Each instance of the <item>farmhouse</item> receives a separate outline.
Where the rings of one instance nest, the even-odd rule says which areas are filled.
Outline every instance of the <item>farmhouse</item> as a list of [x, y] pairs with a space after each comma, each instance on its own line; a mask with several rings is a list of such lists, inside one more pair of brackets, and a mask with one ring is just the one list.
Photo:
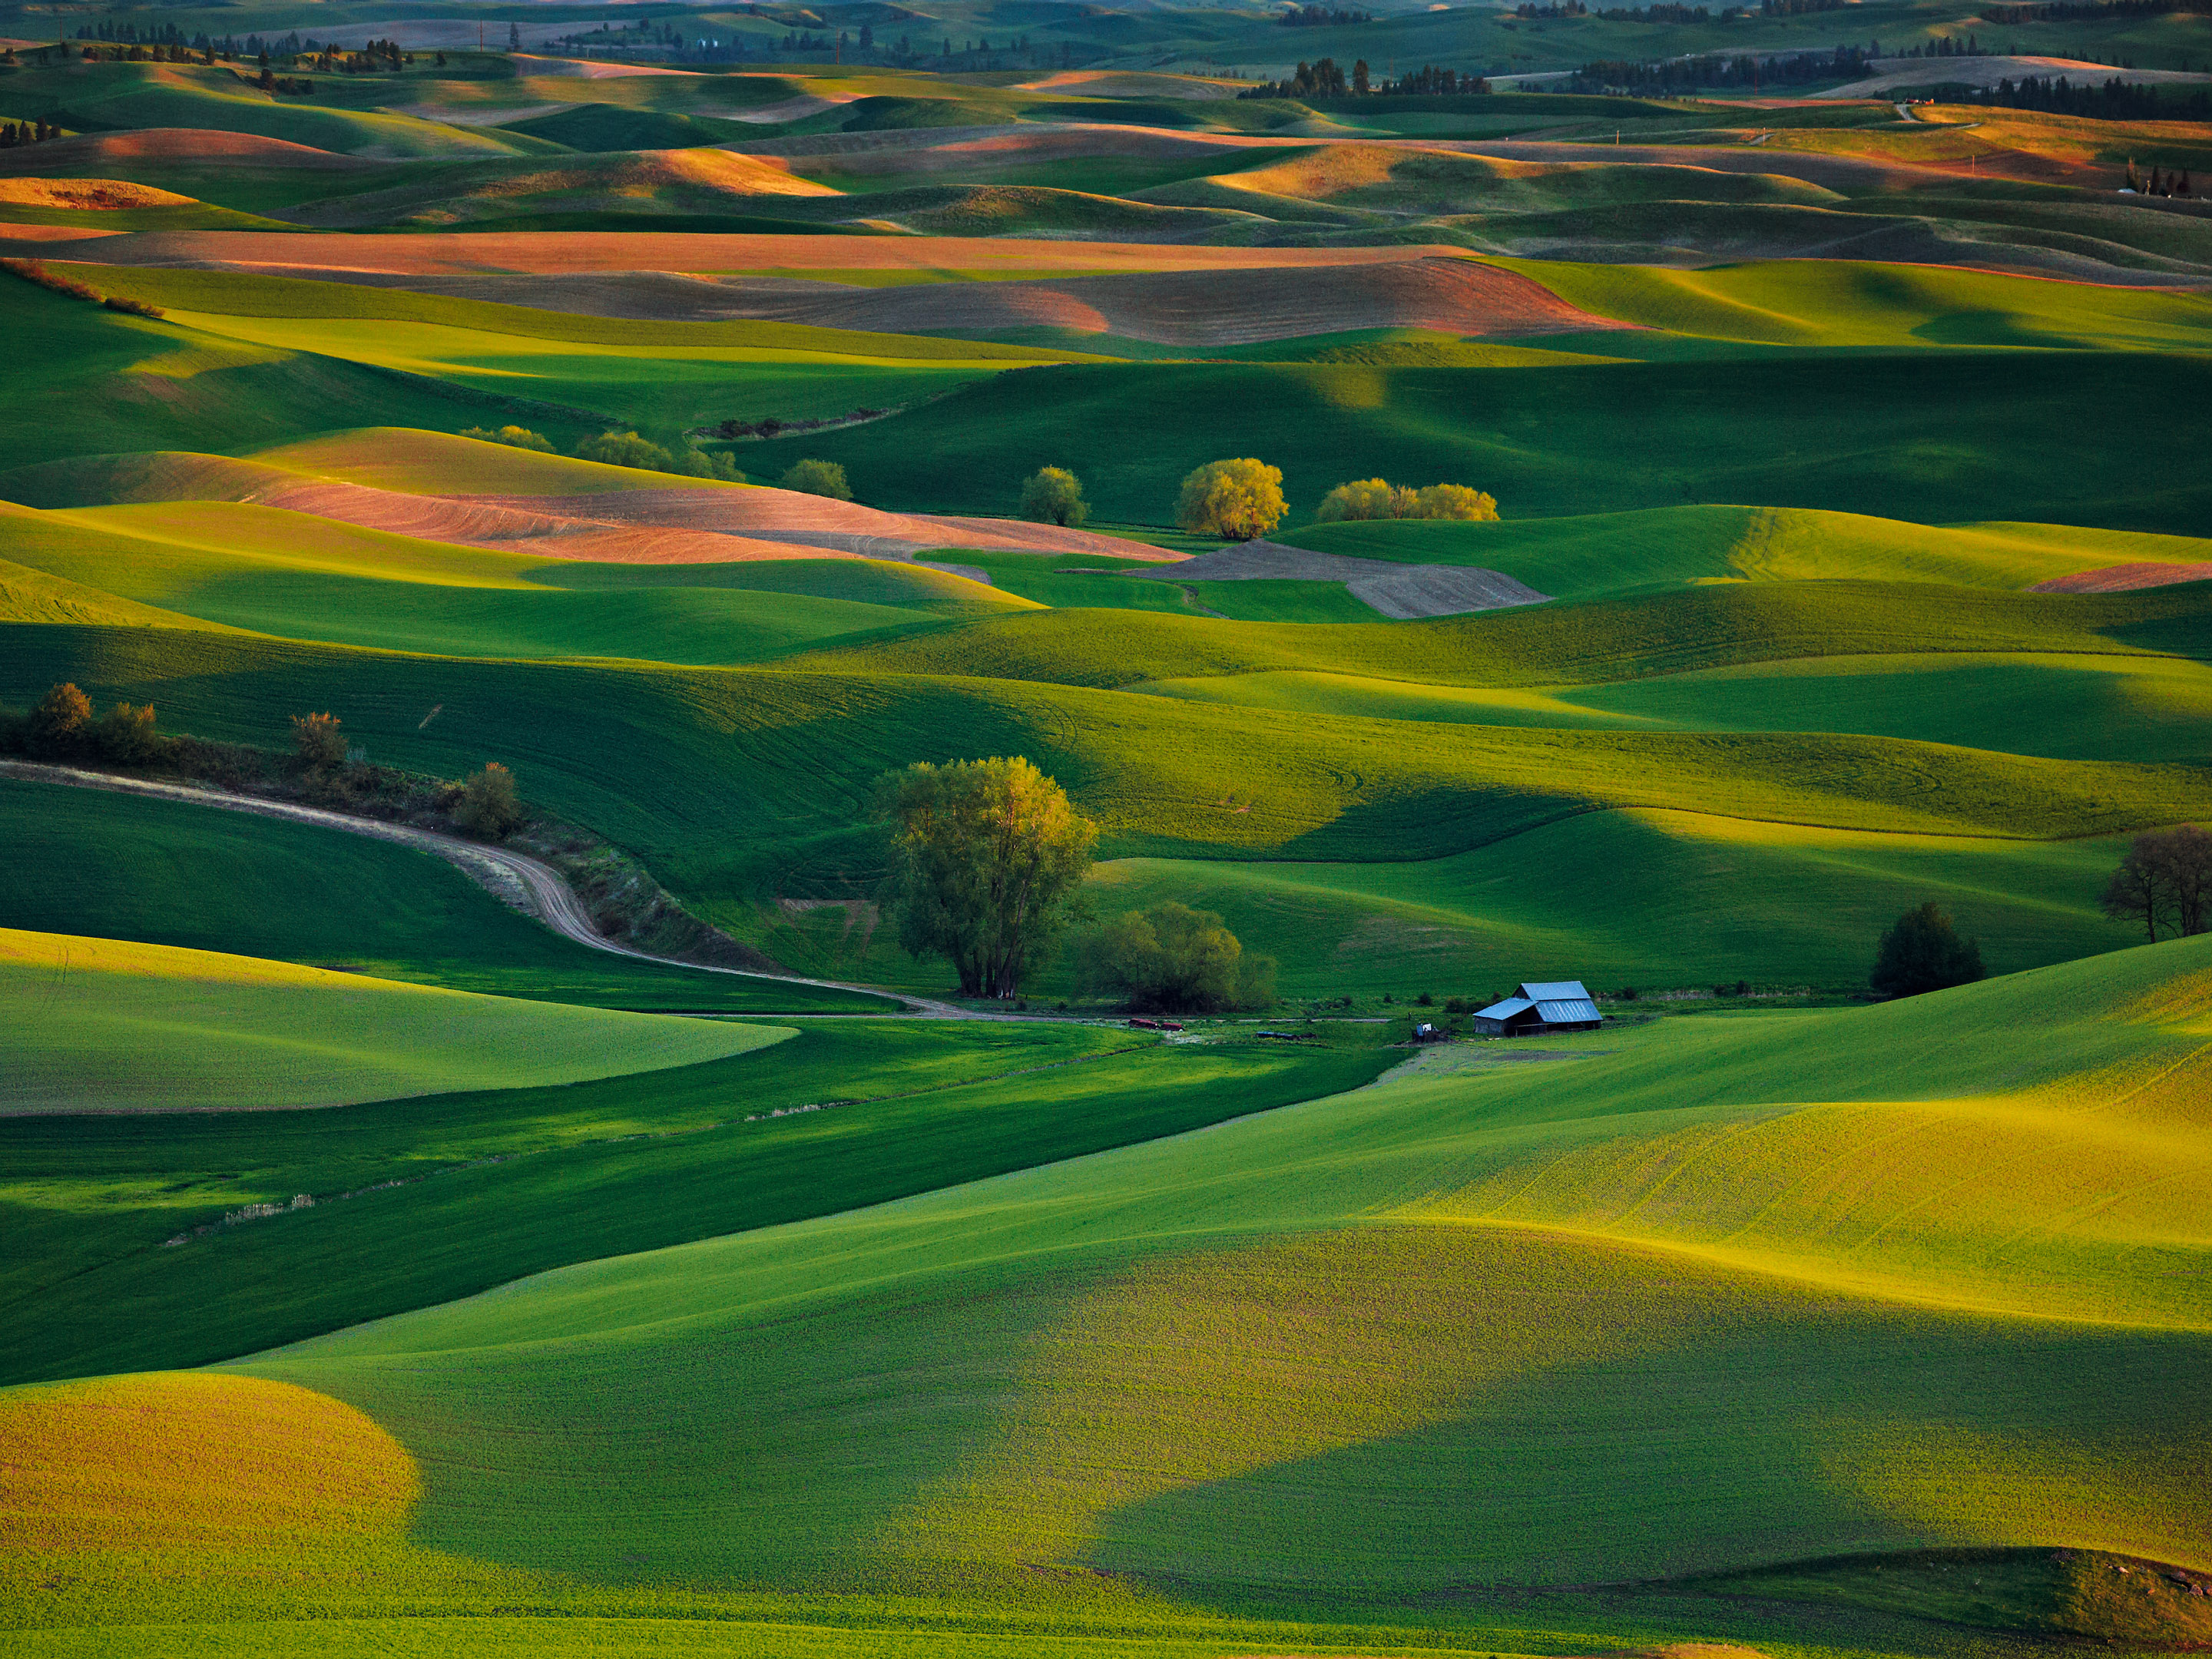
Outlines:
[[1590, 994], [1580, 981], [1525, 982], [1517, 987], [1514, 995], [1475, 1012], [1472, 1017], [1473, 1028], [1478, 1035], [1505, 1036], [1597, 1029], [1602, 1021]]

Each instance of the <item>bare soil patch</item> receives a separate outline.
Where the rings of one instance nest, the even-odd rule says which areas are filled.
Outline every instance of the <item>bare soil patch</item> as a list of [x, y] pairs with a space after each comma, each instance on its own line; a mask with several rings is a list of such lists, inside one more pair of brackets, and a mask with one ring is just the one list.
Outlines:
[[[555, 556], [609, 557], [625, 543], [604, 532], [614, 528], [639, 532], [636, 545], [653, 544], [641, 532], [703, 534], [719, 542], [742, 538], [763, 547], [781, 545], [785, 557], [814, 556], [823, 549], [868, 557], [905, 559], [917, 552], [942, 548], [968, 548], [1169, 561], [1177, 555], [1114, 537], [1022, 521], [889, 514], [854, 503], [775, 489], [702, 489], [672, 488], [572, 497], [490, 496], [446, 498], [452, 502], [562, 522], [580, 527], [550, 533], [564, 547], [580, 545], [583, 534], [592, 534], [604, 551]], [[650, 562], [696, 562], [662, 554]]]
[[2212, 580], [2212, 562], [2185, 564], [2132, 562], [2065, 575], [2034, 585], [2029, 592], [2087, 593], [2124, 592], [2203, 580]]
[[1214, 271], [1150, 272], [1026, 281], [920, 284], [863, 290], [781, 294], [740, 291], [753, 316], [870, 331], [989, 331], [1044, 325], [1200, 349], [1364, 329], [1415, 328], [1463, 336], [1492, 337], [1612, 330], [1632, 326], [1578, 309], [1517, 273], [1460, 258], [1426, 257], [1380, 264], [1245, 269], [1231, 275]]
[[1166, 572], [1131, 572], [1137, 576], [1179, 581], [1286, 579], [1342, 582], [1353, 596], [1387, 617], [1403, 619], [1450, 615], [1546, 602], [1549, 597], [1502, 573], [1478, 568], [1391, 563], [1319, 552], [1256, 539], [1185, 561]]

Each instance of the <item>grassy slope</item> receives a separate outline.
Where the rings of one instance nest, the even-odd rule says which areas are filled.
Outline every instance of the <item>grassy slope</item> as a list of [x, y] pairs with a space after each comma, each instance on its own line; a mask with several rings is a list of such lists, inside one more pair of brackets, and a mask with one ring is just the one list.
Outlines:
[[[706, 1610], [717, 1586], [757, 1617], [852, 1617], [846, 1594], [927, 1595], [915, 1615], [1181, 1634], [1227, 1613], [1296, 1608], [1386, 1620], [1452, 1585], [1600, 1583], [1919, 1543], [2068, 1541], [2207, 1565], [2199, 1423], [2209, 1327], [2198, 1223], [2212, 1170], [2200, 1090], [2207, 947], [2194, 940], [1871, 1011], [1662, 1024], [1557, 1044], [1589, 1057], [1550, 1066], [1501, 1066], [1476, 1048], [1380, 1088], [1187, 1137], [776, 1231], [591, 1265], [258, 1358], [246, 1371], [333, 1395], [392, 1433], [422, 1471], [411, 1556], [360, 1589], [328, 1576], [307, 1599], [328, 1612], [481, 1606], [487, 1581], [579, 1610]], [[141, 1609], [235, 1619], [286, 1593], [218, 1559], [214, 1581], [144, 1577]], [[1447, 1640], [1528, 1616], [1475, 1595], [1425, 1607]], [[1668, 1613], [1620, 1602], [1544, 1607], [1606, 1629], [1664, 1627]], [[1775, 1611], [1696, 1607], [1692, 1632], [1753, 1635]], [[77, 1577], [80, 1618], [100, 1607], [97, 1556]], [[748, 1408], [700, 1411], [702, 1389]]]
[[[0, 1133], [0, 1210], [18, 1242], [0, 1289], [9, 1313], [0, 1371], [8, 1380], [198, 1364], [471, 1293], [551, 1267], [819, 1215], [1145, 1139], [1356, 1085], [1393, 1058], [1373, 1042], [1311, 1051], [1255, 1042], [1191, 1050], [1113, 1027], [842, 1021], [813, 1027], [769, 1051], [626, 1079], [559, 1088], [523, 1088], [280, 1117], [21, 1120]], [[302, 1190], [321, 1200], [314, 1208], [162, 1244], [252, 1201], [285, 1202]], [[775, 1028], [722, 1028], [757, 1042]]]
[[[2208, 504], [2195, 480], [2173, 469], [2146, 477], [2133, 459], [2195, 441], [2207, 407], [2205, 358], [2186, 355], [1955, 352], [1940, 357], [1877, 351], [1797, 361], [1629, 363], [1547, 370], [1264, 364], [1071, 366], [1004, 374], [907, 414], [851, 429], [748, 447], [747, 467], [766, 474], [808, 453], [841, 461], [874, 506], [986, 512], [1012, 498], [1026, 473], [1061, 456], [1083, 455], [1085, 489], [1101, 516], [1133, 522], [1166, 515], [1184, 473], [1221, 455], [1255, 455], [1283, 469], [1295, 528], [1336, 483], [1363, 477], [1467, 483], [1491, 491], [1510, 518], [1585, 514], [1699, 501], [1747, 501], [1896, 517], [1922, 515], [1936, 489], [1947, 518], [2091, 524], [2193, 535]], [[2066, 466], [2045, 463], [2049, 433], [2075, 434]]]
[[[1992, 973], [2015, 971], [2138, 944], [2142, 929], [2105, 919], [2095, 902], [2125, 845], [2112, 838], [2044, 842], [1826, 830], [1677, 811], [1635, 810], [1583, 815], [1456, 856], [1415, 863], [1243, 863], [1133, 859], [1102, 866], [1091, 898], [1108, 915], [1170, 898], [1221, 913], [1246, 947], [1275, 956], [1285, 997], [1461, 995], [1487, 999], [1527, 977], [1583, 977], [1601, 988], [1703, 988], [1743, 978], [1762, 987], [1863, 987], [1881, 933], [1901, 912], [1932, 898], [1978, 941]], [[813, 958], [777, 939], [782, 957], [854, 973], [873, 964], [827, 942]], [[875, 971], [889, 971], [888, 952], [878, 948]]]
[[[760, 660], [833, 638], [931, 623], [941, 615], [990, 615], [1022, 608], [1019, 601], [939, 572], [884, 566], [839, 580], [825, 561], [765, 592], [717, 567], [599, 567], [428, 543], [272, 508], [220, 502], [173, 502], [0, 520], [0, 550], [24, 565], [168, 611], [276, 635], [451, 655], [521, 657], [609, 656], [692, 664]], [[878, 594], [868, 599], [842, 597], [837, 588]]]
[[1466, 689], [1294, 671], [1161, 682], [1141, 689], [1181, 699], [1307, 713], [1490, 726], [1656, 731], [1820, 731], [1889, 735], [2050, 757], [2194, 763], [2202, 756], [2212, 708], [2212, 673], [2203, 663], [2167, 658], [2105, 655], [1984, 656], [1956, 654], [1816, 658], [1700, 672], [1601, 686], [1521, 691]]
[[1464, 850], [1594, 806], [1643, 805], [1701, 811], [1721, 800], [1742, 817], [1911, 832], [2040, 836], [2093, 834], [2191, 817], [2204, 810], [2204, 784], [2196, 769], [2039, 760], [1868, 738], [1468, 729], [1446, 745], [1419, 725], [1194, 707], [1160, 698], [1015, 682], [571, 664], [471, 663], [161, 630], [54, 629], [18, 629], [4, 693], [21, 702], [58, 679], [74, 679], [97, 697], [155, 696], [176, 729], [265, 741], [308, 703], [334, 708], [380, 760], [451, 776], [495, 757], [513, 764], [525, 793], [644, 855], [681, 892], [716, 903], [798, 882], [810, 859], [865, 875], [873, 842], [854, 826], [872, 779], [914, 758], [1022, 751], [1054, 772], [1103, 825], [1111, 853], [1407, 860]]
[[1480, 523], [1409, 520], [1316, 524], [1276, 538], [1290, 544], [1350, 556], [1405, 562], [1469, 565], [1499, 569], [1557, 599], [1586, 598], [1644, 586], [1723, 580], [1863, 580], [1936, 582], [1980, 587], [2021, 588], [2077, 571], [2128, 562], [2204, 563], [2212, 544], [2194, 538], [2134, 534], [2069, 526], [1990, 524], [1938, 527], [1838, 513], [1713, 505], [1656, 508], [1588, 516]]
[[11, 929], [0, 931], [0, 1000], [14, 1033], [2, 1109], [16, 1113], [238, 1109], [325, 1106], [490, 1085], [550, 1084], [687, 1064], [732, 1054], [775, 1040], [775, 1029], [674, 1021], [663, 1017], [489, 998], [232, 955]]
[[2202, 657], [2211, 646], [2212, 589], [2197, 584], [2118, 595], [2015, 594], [1918, 583], [1854, 581], [1715, 584], [1569, 605], [1525, 607], [1408, 623], [1319, 628], [1254, 623], [1229, 626], [1194, 617], [1073, 610], [987, 619], [919, 635], [809, 653], [799, 664], [827, 672], [958, 674], [1103, 687], [1274, 671], [1349, 675], [1414, 684], [1533, 688], [1611, 682], [1784, 659], [1970, 651]]
[[2109, 288], [1944, 268], [1819, 260], [1763, 262], [1701, 270], [1515, 260], [1498, 262], [1522, 272], [1579, 307], [1625, 321], [1705, 337], [1785, 345], [1897, 349], [1941, 346], [2202, 351], [2212, 339], [2212, 301], [2203, 295]]
[[[448, 430], [515, 419], [514, 408], [462, 389], [299, 353], [223, 340], [172, 323], [125, 316], [53, 295], [10, 278], [0, 290], [0, 313], [8, 318], [13, 350], [0, 378], [0, 444], [16, 465], [128, 450], [240, 449], [295, 439], [299, 434], [360, 426], [364, 418]], [[565, 441], [582, 435], [592, 423], [531, 410], [526, 417]]]
[[0, 898], [0, 926], [36, 933], [67, 933], [271, 959], [453, 989], [531, 1000], [642, 1010], [751, 1012], [884, 1011], [874, 997], [637, 962], [574, 944], [506, 907], [444, 862], [402, 847], [333, 830], [172, 802], [0, 780], [0, 860], [16, 873]]

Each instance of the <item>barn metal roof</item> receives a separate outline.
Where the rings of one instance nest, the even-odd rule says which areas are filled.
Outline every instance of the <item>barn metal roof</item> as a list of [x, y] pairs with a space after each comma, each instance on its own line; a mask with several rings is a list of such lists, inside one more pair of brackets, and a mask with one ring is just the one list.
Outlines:
[[1593, 1002], [1587, 998], [1547, 999], [1537, 1000], [1534, 1005], [1540, 1018], [1547, 1024], [1556, 1025], [1585, 1022], [1596, 1023], [1601, 1018]]
[[1479, 1011], [1475, 1017], [1505, 1020], [1537, 1006], [1529, 1000], [1520, 996], [1504, 1000]]
[[1548, 982], [1524, 982], [1517, 988], [1517, 995], [1534, 1002], [1565, 1001], [1593, 1002], [1592, 995], [1580, 981]]

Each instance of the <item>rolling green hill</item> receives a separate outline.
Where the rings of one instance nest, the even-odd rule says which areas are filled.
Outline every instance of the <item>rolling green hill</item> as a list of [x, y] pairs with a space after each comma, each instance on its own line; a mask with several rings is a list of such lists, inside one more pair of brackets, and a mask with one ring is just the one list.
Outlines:
[[[1395, 1059], [1375, 1036], [1293, 1049], [1247, 1039], [1193, 1049], [1110, 1026], [838, 1020], [810, 1026], [769, 1048], [783, 1027], [676, 1023], [724, 1046], [730, 1058], [580, 1085], [532, 1088], [525, 1066], [481, 1091], [323, 1113], [120, 1119], [75, 1114], [9, 1123], [0, 1139], [0, 1201], [18, 1244], [0, 1286], [15, 1313], [0, 1350], [0, 1375], [9, 1381], [201, 1364], [491, 1288], [532, 1271], [836, 1212], [1164, 1134], [1358, 1085]], [[318, 1203], [274, 1218], [239, 1215], [254, 1203], [285, 1206], [302, 1191]]]
[[1711, 505], [1653, 508], [1588, 516], [1480, 523], [1399, 520], [1315, 524], [1276, 538], [1290, 544], [1349, 556], [1498, 568], [1557, 599], [1587, 598], [1650, 586], [1729, 580], [1911, 581], [2018, 589], [2078, 571], [2129, 562], [2203, 563], [2212, 545], [2195, 538], [2122, 532], [2058, 525], [1994, 524], [1933, 526], [1839, 513]]
[[[4, 1408], [51, 1505], [21, 1571], [70, 1572], [46, 1620], [255, 1621], [311, 1606], [343, 1643], [434, 1613], [447, 1640], [487, 1601], [611, 1619], [595, 1638], [677, 1639], [659, 1620], [719, 1617], [726, 1651], [857, 1652], [890, 1620], [934, 1651], [1104, 1652], [1115, 1635], [1158, 1653], [1414, 1644], [1456, 1652], [1666, 1639], [1787, 1644], [1814, 1653], [1914, 1651], [1899, 1624], [1818, 1624], [1803, 1607], [1705, 1596], [1686, 1576], [1886, 1549], [2069, 1544], [2202, 1569], [2212, 1559], [2194, 1468], [2207, 1328], [2196, 1219], [2212, 1162], [2198, 1102], [2206, 949], [2190, 940], [1875, 1009], [1655, 1024], [1557, 1041], [1548, 1066], [1455, 1050], [1364, 1090], [1213, 1129], [847, 1214], [578, 1267], [260, 1357], [222, 1374], [15, 1391]], [[150, 1486], [134, 1532], [99, 1527], [68, 1471], [132, 1468], [94, 1413], [125, 1402], [168, 1415], [228, 1474], [225, 1410], [314, 1422], [349, 1461], [350, 1504], [305, 1481], [260, 1531], [215, 1533], [188, 1486]], [[534, 1625], [541, 1651], [563, 1651], [581, 1624]], [[1636, 1581], [1601, 1602], [1573, 1586]], [[185, 1554], [120, 1554], [155, 1536]], [[1973, 1194], [1934, 1212], [1931, 1185]]]
[[252, 1110], [332, 1105], [507, 1083], [513, 1086], [586, 1079], [719, 1058], [775, 1040], [777, 1030], [491, 998], [232, 955], [8, 928], [0, 934], [0, 999], [9, 1012], [11, 1062], [0, 1109], [9, 1113]]
[[100, 586], [131, 600], [109, 615], [63, 616], [60, 599], [37, 599], [24, 587], [25, 620], [141, 621], [186, 616], [263, 634], [463, 657], [626, 657], [681, 663], [730, 663], [766, 659], [832, 639], [932, 623], [943, 616], [988, 616], [1029, 608], [1019, 599], [943, 572], [885, 563], [842, 574], [838, 561], [802, 561], [783, 577], [750, 574], [747, 567], [592, 565], [426, 542], [301, 514], [242, 503], [167, 502], [7, 520], [0, 538], [14, 558], [88, 592]]
[[[1804, 360], [1645, 362], [1527, 370], [1275, 364], [1066, 366], [1000, 376], [916, 410], [860, 428], [748, 446], [745, 465], [763, 477], [807, 453], [840, 461], [869, 503], [896, 510], [1000, 511], [1036, 465], [1080, 454], [1086, 490], [1100, 516], [1128, 523], [1165, 518], [1189, 469], [1223, 455], [1255, 455], [1283, 469], [1296, 528], [1336, 483], [1366, 477], [1467, 483], [1493, 493], [1508, 519], [1613, 513], [1660, 506], [1731, 501], [1897, 518], [1938, 516], [1954, 520], [2036, 520], [2194, 535], [2207, 506], [2194, 480], [2172, 468], [2143, 473], [2134, 459], [2186, 446], [2204, 407], [2204, 358], [2185, 354], [1950, 351], [1940, 356], [1871, 349]], [[2042, 442], [2060, 428], [2072, 434], [2066, 466], [2044, 465]]]

